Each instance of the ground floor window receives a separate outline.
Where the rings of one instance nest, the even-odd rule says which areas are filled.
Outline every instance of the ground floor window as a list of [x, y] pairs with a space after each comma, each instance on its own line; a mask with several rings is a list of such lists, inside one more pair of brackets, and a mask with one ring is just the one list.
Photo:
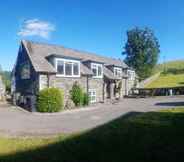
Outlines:
[[94, 89], [89, 89], [89, 93], [90, 103], [95, 103], [96, 101], [96, 90]]

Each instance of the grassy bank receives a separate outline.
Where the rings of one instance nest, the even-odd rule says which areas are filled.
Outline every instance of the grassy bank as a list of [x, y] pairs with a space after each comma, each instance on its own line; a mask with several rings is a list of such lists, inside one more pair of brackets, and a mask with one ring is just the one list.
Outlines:
[[158, 79], [157, 79], [146, 86], [146, 88], [163, 88], [167, 87], [165, 88], [170, 87], [180, 87], [184, 86], [184, 74], [169, 74], [165, 75], [161, 74]]
[[41, 162], [41, 161], [48, 162], [120, 162], [148, 162], [179, 161], [184, 160], [183, 152], [184, 153], [183, 147], [184, 145], [184, 108], [179, 109], [171, 109], [158, 112], [140, 113], [133, 112], [128, 114], [126, 117], [122, 117], [105, 125], [99, 127], [93, 130], [76, 135], [68, 136], [62, 136], [51, 139], [14, 139], [0, 138], [0, 162]]
[[174, 61], [169, 61], [165, 63], [159, 64], [154, 68], [154, 73], [158, 73], [159, 72], [164, 71], [165, 68], [166, 70], [169, 69], [184, 69], [184, 60], [176, 60]]

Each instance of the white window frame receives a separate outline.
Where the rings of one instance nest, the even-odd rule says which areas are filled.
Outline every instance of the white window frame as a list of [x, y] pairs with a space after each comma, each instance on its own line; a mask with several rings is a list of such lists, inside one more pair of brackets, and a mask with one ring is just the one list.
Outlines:
[[[89, 89], [88, 91], [89, 99], [90, 97], [90, 103], [96, 103], [96, 94], [96, 89]], [[93, 100], [91, 100], [92, 97], [95, 97], [95, 99]], [[93, 93], [94, 91], [95, 95], [93, 95]], [[92, 95], [90, 95], [91, 93]]]
[[[122, 68], [116, 67], [114, 67], [114, 76], [118, 77], [122, 77]], [[119, 72], [119, 75], [116, 75], [116, 70], [118, 74]]]
[[[80, 75], [80, 61], [76, 60], [67, 59], [61, 58], [56, 58], [55, 61], [55, 68], [57, 73], [56, 76], [59, 77], [70, 77], [68, 78], [75, 77], [80, 77], [81, 73]], [[68, 62], [72, 64], [72, 75], [66, 75], [65, 72], [65, 64]], [[58, 61], [63, 61], [64, 65], [63, 63], [63, 69], [64, 73], [63, 74], [59, 74], [58, 72], [58, 68], [57, 70], [58, 66]], [[78, 75], [74, 75], [74, 65], [73, 67], [74, 63], [77, 63], [79, 66], [79, 74]]]
[[[93, 75], [93, 78], [103, 78], [103, 65], [101, 64], [95, 63], [91, 63], [91, 70], [95, 69], [94, 68], [95, 65], [96, 67], [97, 75], [95, 75], [97, 76]], [[98, 75], [98, 67], [101, 67], [101, 75]]]

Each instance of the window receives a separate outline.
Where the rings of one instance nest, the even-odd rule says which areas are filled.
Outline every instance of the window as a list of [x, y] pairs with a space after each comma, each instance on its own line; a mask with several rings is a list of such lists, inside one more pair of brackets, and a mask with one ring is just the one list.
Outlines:
[[114, 75], [117, 77], [122, 77], [122, 69], [117, 67], [114, 67]]
[[89, 89], [89, 95], [90, 103], [95, 103], [96, 101], [96, 90], [92, 89]]
[[102, 67], [100, 66], [98, 66], [98, 76], [101, 76], [102, 74]]
[[135, 72], [131, 70], [128, 70], [128, 76], [129, 80], [134, 80], [135, 78]]
[[79, 73], [79, 65], [78, 67], [79, 64], [78, 63], [74, 63], [73, 66], [73, 71], [74, 75], [78, 75]]
[[66, 77], [80, 77], [80, 61], [75, 60], [63, 59], [57, 58], [56, 60], [56, 64], [57, 76]]
[[30, 79], [30, 74], [31, 76], [30, 71], [30, 65], [27, 61], [26, 63], [22, 64], [20, 68], [21, 74], [21, 79]]
[[94, 76], [93, 74], [94, 78], [102, 78], [103, 77], [103, 73], [102, 64], [91, 63], [91, 68], [94, 74]]
[[58, 74], [59, 74], [63, 75], [64, 73], [64, 61], [60, 60], [58, 60], [57, 65], [57, 70]]
[[72, 63], [70, 62], [66, 62], [65, 65], [65, 75], [68, 76], [72, 76]]

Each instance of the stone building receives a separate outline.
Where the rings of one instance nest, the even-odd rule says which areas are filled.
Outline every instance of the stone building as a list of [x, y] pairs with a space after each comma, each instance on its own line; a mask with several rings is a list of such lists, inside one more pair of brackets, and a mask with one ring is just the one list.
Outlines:
[[32, 111], [35, 106], [36, 96], [40, 90], [49, 87], [55, 87], [60, 88], [64, 90], [64, 98], [65, 104], [69, 99], [69, 92], [74, 82], [78, 82], [81, 86], [89, 95], [91, 103], [100, 102], [105, 102], [108, 100], [112, 100], [116, 98], [123, 98], [123, 96], [127, 95], [132, 87], [135, 86], [136, 77], [135, 72], [128, 67], [122, 60], [118, 59], [114, 59], [102, 56], [87, 52], [80, 51], [60, 46], [40, 43], [22, 40], [21, 42], [16, 63], [16, 64], [13, 70], [14, 90], [15, 102], [20, 105], [26, 107]]

